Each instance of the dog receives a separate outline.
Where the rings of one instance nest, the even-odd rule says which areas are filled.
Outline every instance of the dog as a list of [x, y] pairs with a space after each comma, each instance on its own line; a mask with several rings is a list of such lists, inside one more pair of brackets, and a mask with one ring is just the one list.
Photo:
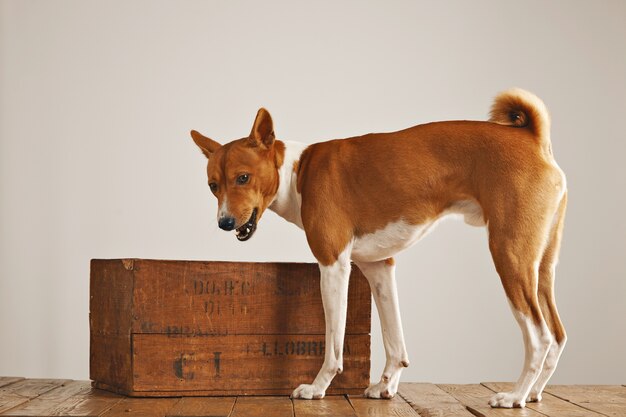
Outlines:
[[550, 137], [550, 118], [543, 101], [530, 92], [515, 88], [503, 92], [495, 98], [488, 121], [445, 121], [419, 125], [391, 133], [376, 133], [308, 145], [276, 139], [272, 117], [266, 109], [259, 109], [249, 136], [222, 145], [196, 131], [190, 131], [193, 140], [207, 158], [208, 185], [218, 201], [217, 221], [221, 229], [234, 232], [240, 242], [252, 237], [262, 216], [268, 208], [305, 231], [308, 244], [319, 265], [321, 276], [321, 290], [326, 323], [324, 364], [312, 383], [299, 385], [292, 393], [292, 398], [321, 399], [335, 375], [342, 372], [348, 288], [351, 261], [358, 266], [369, 282], [380, 317], [387, 362], [381, 378], [366, 389], [365, 396], [372, 398], [391, 398], [396, 394], [402, 370], [409, 365], [399, 310], [393, 255], [421, 240], [447, 214], [461, 214], [467, 224], [487, 227], [490, 252], [513, 313], [521, 329], [525, 346], [525, 358], [521, 375], [511, 392], [496, 393], [488, 403], [493, 407], [524, 407], [527, 402], [540, 401], [543, 389], [554, 372], [566, 341], [566, 334], [555, 304], [553, 289], [567, 201], [566, 177], [553, 158]]

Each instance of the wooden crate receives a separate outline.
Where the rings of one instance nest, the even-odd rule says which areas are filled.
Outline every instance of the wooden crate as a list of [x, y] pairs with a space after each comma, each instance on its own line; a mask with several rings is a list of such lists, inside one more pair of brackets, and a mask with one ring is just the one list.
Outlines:
[[[317, 264], [174, 261], [131, 259], [91, 260], [90, 337], [90, 376], [95, 387], [133, 396], [175, 396], [288, 394], [301, 383], [311, 383], [323, 362], [325, 325], [319, 285], [319, 270]], [[334, 379], [327, 394], [360, 394], [369, 382], [371, 298], [368, 283], [357, 268], [353, 267], [350, 283], [344, 356], [344, 372]]]

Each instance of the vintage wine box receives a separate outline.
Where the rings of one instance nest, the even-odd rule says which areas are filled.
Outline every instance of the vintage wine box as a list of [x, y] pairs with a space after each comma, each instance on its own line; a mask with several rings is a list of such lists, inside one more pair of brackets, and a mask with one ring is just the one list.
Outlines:
[[[95, 387], [135, 396], [253, 395], [288, 394], [301, 383], [311, 383], [323, 362], [325, 325], [319, 285], [319, 270], [317, 264], [174, 261], [134, 259], [91, 260], [90, 311], [90, 376]], [[369, 382], [371, 301], [369, 285], [355, 265], [350, 278], [348, 310], [344, 354], [344, 372], [334, 379], [327, 394], [361, 394]]]

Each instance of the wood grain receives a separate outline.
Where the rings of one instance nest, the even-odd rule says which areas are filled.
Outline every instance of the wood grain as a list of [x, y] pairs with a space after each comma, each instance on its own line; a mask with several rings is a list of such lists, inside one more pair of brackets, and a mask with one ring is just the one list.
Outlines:
[[[248, 394], [262, 394], [269, 390], [287, 395], [300, 383], [308, 383], [314, 379], [323, 362], [323, 336], [287, 335], [266, 336], [249, 335], [186, 337], [173, 337], [165, 335], [133, 335], [134, 386], [136, 391], [176, 391], [199, 390], [244, 390]], [[344, 363], [344, 372], [335, 378], [331, 386], [335, 388], [346, 388], [357, 387], [364, 390], [369, 381], [369, 335], [348, 335], [345, 340]]]
[[626, 416], [626, 387], [616, 385], [612, 386], [608, 385], [567, 385], [548, 385], [544, 391], [557, 397], [576, 404], [586, 409], [609, 416]]
[[168, 417], [199, 417], [203, 416], [220, 417], [228, 417], [233, 409], [236, 397], [220, 397], [190, 398], [183, 398], [165, 415]]
[[356, 413], [349, 401], [345, 396], [328, 397], [328, 396], [320, 400], [293, 400], [293, 404], [295, 415], [297, 417], [357, 417]]
[[275, 417], [293, 417], [294, 415], [292, 401], [287, 397], [239, 397], [235, 403], [231, 416], [232, 417], [266, 417], [270, 416]]
[[349, 396], [349, 399], [354, 409], [358, 416], [377, 417], [415, 417], [420, 415], [409, 405], [400, 396], [396, 395], [395, 397], [389, 400], [383, 399], [372, 399], [360, 397]]
[[48, 415], [53, 416], [76, 417], [92, 417], [99, 416], [111, 408], [116, 404], [123, 400], [124, 397], [109, 392], [91, 388], [91, 389], [76, 394], [57, 405], [54, 409], [50, 410]]
[[11, 384], [16, 382], [24, 380], [24, 378], [22, 377], [0, 377], [0, 387], [3, 387]]
[[132, 302], [134, 279], [133, 280], [132, 262], [91, 260], [90, 287], [90, 379], [126, 390], [132, 389], [132, 369], [130, 348], [132, 321]]
[[71, 380], [41, 379], [25, 379], [0, 388], [0, 413], [5, 412], [45, 393], [70, 381]]
[[479, 384], [460, 385], [438, 384], [437, 386], [451, 395], [464, 405], [473, 414], [480, 417], [537, 417], [542, 415], [534, 410], [527, 408], [503, 409], [505, 408], [492, 408], [488, 403], [489, 399], [494, 393], [489, 389]]
[[87, 381], [70, 381], [39, 396], [26, 403], [7, 411], [2, 415], [15, 416], [29, 416], [54, 415], [54, 410], [67, 399], [79, 394], [91, 391], [90, 383]]
[[433, 384], [427, 383], [400, 383], [398, 394], [409, 404], [423, 417], [469, 417], [474, 416], [466, 408], [465, 406], [452, 396], [440, 388]]
[[122, 393], [132, 390], [133, 386], [132, 355], [131, 349], [132, 343], [132, 335], [101, 335], [92, 333], [90, 336], [90, 378], [104, 385], [114, 387]]
[[[566, 415], [570, 417], [599, 417], [602, 415], [583, 408], [573, 403], [568, 402], [558, 398], [548, 393], [544, 393], [542, 401], [535, 403], [526, 403], [527, 408], [532, 409], [545, 415]], [[513, 383], [500, 383], [490, 382], [480, 384], [495, 392], [500, 392], [511, 391], [514, 385]]]
[[[319, 267], [315, 264], [295, 263], [200, 262], [135, 260], [133, 268], [135, 283], [133, 306], [133, 333], [198, 334], [203, 335], [272, 334], [325, 334], [325, 328], [319, 281]], [[348, 334], [369, 334], [370, 302], [369, 284], [355, 266], [350, 280], [347, 324]]]
[[152, 398], [148, 399], [132, 398], [126, 398], [116, 404], [101, 416], [106, 417], [165, 417], [168, 413], [176, 404], [181, 399], [177, 398]]

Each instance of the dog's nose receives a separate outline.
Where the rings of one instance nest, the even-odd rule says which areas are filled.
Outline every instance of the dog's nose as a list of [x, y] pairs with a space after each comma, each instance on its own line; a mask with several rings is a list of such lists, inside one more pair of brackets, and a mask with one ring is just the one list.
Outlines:
[[219, 227], [224, 230], [229, 231], [233, 230], [235, 227], [235, 219], [232, 217], [224, 217], [220, 219], [219, 218], [218, 225]]

